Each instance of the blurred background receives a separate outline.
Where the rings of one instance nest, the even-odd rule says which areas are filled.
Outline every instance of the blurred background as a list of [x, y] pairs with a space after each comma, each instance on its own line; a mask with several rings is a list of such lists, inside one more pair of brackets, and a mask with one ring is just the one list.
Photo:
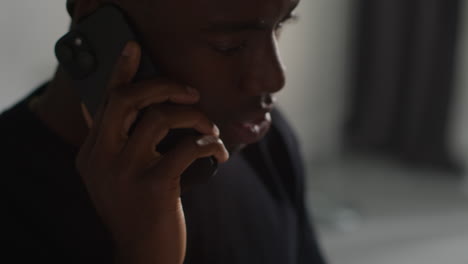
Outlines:
[[[331, 264], [383, 264], [388, 263], [411, 264], [468, 263], [468, 139], [468, 3], [460, 0], [303, 0], [298, 10], [300, 18], [297, 23], [287, 26], [283, 34], [280, 47], [287, 69], [288, 84], [280, 96], [280, 105], [293, 124], [300, 138], [309, 176], [307, 180], [308, 201], [324, 251]], [[64, 0], [5, 0], [0, 3], [0, 110], [4, 110], [33, 89], [51, 77], [56, 64], [53, 49], [56, 40], [65, 33], [69, 23]]]

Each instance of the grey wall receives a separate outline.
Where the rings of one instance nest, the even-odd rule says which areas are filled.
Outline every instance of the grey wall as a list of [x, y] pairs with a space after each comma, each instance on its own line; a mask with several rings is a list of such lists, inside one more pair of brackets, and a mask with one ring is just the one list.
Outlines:
[[[452, 111], [453, 116], [451, 130], [451, 147], [456, 156], [456, 158], [464, 164], [468, 164], [468, 4], [466, 1], [462, 1], [463, 7], [460, 12], [462, 12], [461, 20], [460, 37], [457, 54], [456, 88], [454, 97], [455, 101]], [[468, 193], [468, 171], [467, 173], [466, 189]]]
[[284, 60], [288, 68], [287, 76], [288, 80], [287, 86], [280, 99], [281, 104], [297, 129], [299, 134], [303, 141], [305, 151], [309, 160], [314, 162], [326, 160], [335, 159], [340, 147], [340, 133], [346, 109], [346, 103], [347, 91], [349, 87], [350, 47], [352, 37], [353, 7], [354, 1], [346, 0], [303, 0], [299, 8], [300, 22], [286, 31], [281, 42], [282, 51], [284, 56]]
[[53, 55], [53, 49], [54, 41], [63, 33], [68, 26], [68, 18], [65, 9], [65, 0], [43, 0], [39, 1], [35, 0], [1, 0], [0, 6], [0, 109], [3, 109], [19, 98], [46, 79], [52, 74], [55, 62], [55, 58]]

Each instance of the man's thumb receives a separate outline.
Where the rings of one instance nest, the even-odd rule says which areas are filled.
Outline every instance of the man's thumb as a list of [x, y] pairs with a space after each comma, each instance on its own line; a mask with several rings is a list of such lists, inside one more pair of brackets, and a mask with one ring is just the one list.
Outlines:
[[139, 68], [141, 53], [141, 49], [138, 43], [130, 41], [125, 46], [117, 63], [116, 64], [110, 80], [108, 89], [112, 90], [131, 82]]

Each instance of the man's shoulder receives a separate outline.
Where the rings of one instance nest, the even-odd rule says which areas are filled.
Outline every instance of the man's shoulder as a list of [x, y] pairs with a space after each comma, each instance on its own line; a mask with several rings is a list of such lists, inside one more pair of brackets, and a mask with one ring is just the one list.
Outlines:
[[3, 111], [0, 115], [0, 144], [2, 151], [6, 148], [17, 142], [17, 138], [21, 135], [24, 130], [24, 126], [26, 125], [25, 120], [27, 117], [27, 106], [25, 101], [20, 101], [20, 102], [9, 108]]
[[0, 115], [0, 164], [2, 168], [12, 168], [16, 171], [21, 171], [30, 167], [33, 162], [38, 159], [45, 159], [48, 153], [47, 149], [53, 146], [54, 142], [44, 135], [47, 135], [47, 130], [44, 125], [33, 112], [29, 107], [30, 95], [2, 112]]
[[44, 90], [47, 84], [45, 84], [31, 91], [31, 92], [4, 110], [0, 111], [0, 136], [2, 136], [1, 140], [5, 136], [16, 138], [24, 135], [33, 133], [41, 124], [35, 115], [29, 107], [29, 102], [35, 97], [41, 94]]
[[[45, 88], [45, 84], [30, 93], [10, 107], [0, 113], [0, 145], [1, 147], [0, 152], [4, 152], [4, 150], [9, 147], [16, 150], [34, 151], [35, 146], [39, 144], [48, 145], [51, 137], [48, 137], [49, 131], [45, 125], [31, 109], [29, 104], [34, 98], [42, 93]], [[11, 148], [6, 150], [11, 151]]]
[[27, 120], [31, 118], [27, 115], [32, 115], [32, 113], [28, 113], [27, 103], [23, 100], [6, 110], [0, 114], [0, 164], [3, 171], [4, 172], [10, 168], [15, 171], [24, 166], [31, 154], [29, 149], [33, 147], [30, 140], [25, 136], [29, 133], [34, 133], [36, 127]]

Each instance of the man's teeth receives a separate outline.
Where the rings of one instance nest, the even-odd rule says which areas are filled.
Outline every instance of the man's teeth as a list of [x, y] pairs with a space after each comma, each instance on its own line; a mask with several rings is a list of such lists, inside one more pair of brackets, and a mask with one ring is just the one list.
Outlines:
[[260, 131], [260, 126], [255, 124], [249, 123], [245, 123], [244, 126], [245, 127], [251, 131], [253, 133], [254, 133], [258, 134]]
[[255, 132], [253, 133], [258, 134], [260, 131], [260, 126], [256, 125], [255, 124], [252, 128], [252, 132]]

